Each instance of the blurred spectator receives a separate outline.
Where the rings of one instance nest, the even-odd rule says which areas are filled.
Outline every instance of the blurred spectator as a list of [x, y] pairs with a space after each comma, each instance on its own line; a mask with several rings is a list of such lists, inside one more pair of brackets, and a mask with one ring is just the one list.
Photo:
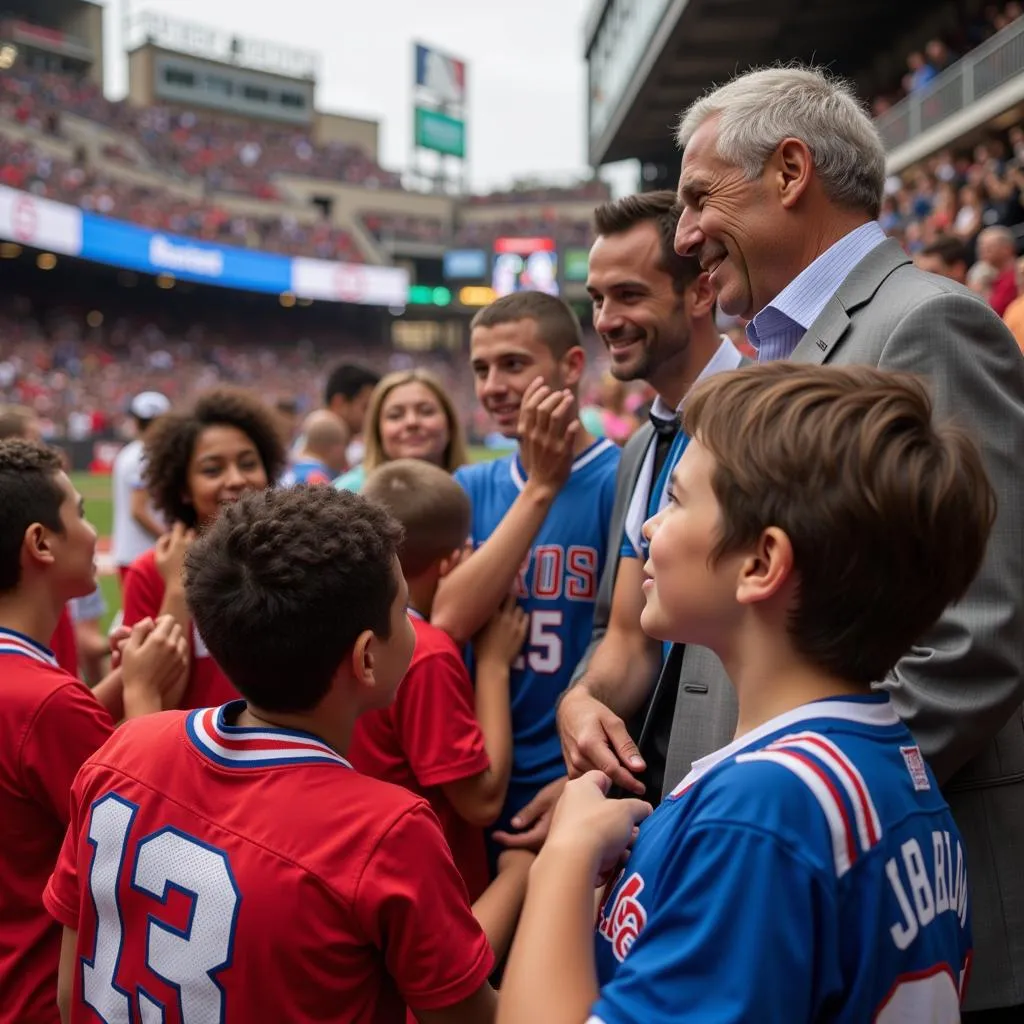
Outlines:
[[986, 303], [991, 303], [993, 289], [1000, 273], [990, 264], [980, 260], [969, 269], [966, 280], [967, 287], [983, 298]]
[[1014, 234], [1005, 226], [995, 226], [984, 229], [978, 237], [977, 252], [980, 261], [992, 267], [996, 273], [989, 300], [997, 315], [1002, 316], [1011, 302], [1017, 297], [1018, 292], [1016, 268], [1016, 251]]
[[945, 235], [926, 245], [915, 255], [914, 262], [920, 269], [946, 277], [965, 285], [970, 256], [969, 251], [962, 241], [953, 236]]

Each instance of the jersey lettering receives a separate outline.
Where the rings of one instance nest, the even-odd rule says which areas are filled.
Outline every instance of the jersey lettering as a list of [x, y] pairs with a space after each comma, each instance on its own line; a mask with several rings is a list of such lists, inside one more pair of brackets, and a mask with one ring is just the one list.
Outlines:
[[931, 873], [926, 865], [925, 856], [917, 839], [911, 838], [900, 846], [901, 858], [891, 857], [886, 862], [885, 873], [903, 918], [890, 926], [890, 936], [898, 949], [906, 950], [921, 931], [941, 913], [951, 911], [958, 916], [962, 927], [965, 923], [967, 910], [967, 893], [965, 863], [961, 846], [956, 842], [956, 864], [950, 855], [951, 841], [948, 831], [932, 831]]
[[526, 599], [532, 597], [544, 600], [559, 600], [564, 596], [572, 601], [593, 602], [597, 597], [599, 554], [594, 547], [574, 545], [565, 548], [560, 544], [539, 545], [532, 550], [518, 570], [514, 587], [517, 598]]
[[[125, 939], [118, 889], [125, 876], [132, 890], [152, 898], [154, 913], [148, 915], [146, 935], [130, 936], [130, 942], [145, 946], [147, 968], [179, 994], [181, 1024], [201, 1024], [225, 1020], [224, 994], [216, 975], [230, 965], [236, 923], [241, 898], [225, 853], [171, 827], [140, 838], [129, 873], [125, 875], [131, 828], [137, 808], [112, 793], [98, 800], [91, 809], [88, 836], [94, 852], [88, 883], [98, 916], [93, 960], [83, 960], [83, 998], [106, 1024], [132, 1024], [131, 994], [117, 984], [118, 967]], [[159, 920], [159, 905], [166, 906], [171, 890], [184, 894], [191, 902], [188, 927], [183, 932]], [[163, 1020], [163, 1005], [139, 986], [137, 993], [142, 1021]]]
[[610, 941], [614, 956], [619, 962], [623, 961], [647, 923], [647, 912], [638, 898], [644, 887], [643, 878], [634, 872], [625, 882], [619, 890], [614, 902], [607, 914], [602, 914], [598, 927], [599, 934]]

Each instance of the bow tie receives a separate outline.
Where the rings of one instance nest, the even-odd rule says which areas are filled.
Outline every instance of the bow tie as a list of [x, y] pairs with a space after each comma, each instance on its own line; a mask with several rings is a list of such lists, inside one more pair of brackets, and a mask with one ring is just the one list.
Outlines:
[[652, 411], [649, 415], [650, 420], [657, 434], [662, 437], [673, 437], [677, 432], [679, 428], [679, 422], [678, 417], [674, 417], [666, 419], [656, 416]]

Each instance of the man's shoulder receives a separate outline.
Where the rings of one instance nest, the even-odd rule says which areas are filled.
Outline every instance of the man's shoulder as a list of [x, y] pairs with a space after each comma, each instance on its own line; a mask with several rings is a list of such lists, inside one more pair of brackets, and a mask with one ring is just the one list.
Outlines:
[[118, 475], [135, 471], [140, 467], [143, 460], [144, 448], [141, 440], [137, 439], [127, 442], [117, 453], [112, 464], [112, 472]]
[[938, 304], [937, 311], [945, 308], [949, 304], [960, 306], [970, 313], [976, 313], [979, 319], [998, 320], [994, 312], [981, 298], [964, 286], [945, 277], [924, 271], [909, 263], [897, 265], [880, 283], [877, 289], [868, 302], [850, 312], [854, 324], [859, 314], [872, 318], [887, 311], [902, 317], [917, 307], [934, 302]]
[[488, 485], [506, 478], [511, 480], [510, 469], [516, 457], [515, 452], [493, 459], [489, 459], [461, 466], [453, 474], [456, 481], [467, 490]]

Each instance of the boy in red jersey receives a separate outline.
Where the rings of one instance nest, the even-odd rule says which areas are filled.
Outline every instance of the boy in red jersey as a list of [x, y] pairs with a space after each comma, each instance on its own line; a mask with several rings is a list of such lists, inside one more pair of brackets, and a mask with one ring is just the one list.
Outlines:
[[[47, 645], [67, 601], [93, 591], [96, 532], [84, 517], [82, 499], [62, 470], [58, 455], [47, 448], [21, 440], [0, 441], [0, 781], [0, 821], [4, 830], [0, 851], [0, 1024], [46, 1024], [57, 1021], [56, 989], [60, 931], [41, 905], [42, 890], [57, 858], [68, 822], [70, 786], [80, 766], [113, 732], [110, 715], [83, 684], [60, 668]], [[184, 681], [185, 640], [168, 620], [156, 630], [151, 620], [140, 625], [126, 647], [122, 669], [126, 710], [130, 715], [160, 709], [160, 687], [177, 678]]]
[[[416, 651], [395, 700], [387, 707], [364, 715], [356, 724], [349, 755], [356, 768], [382, 780], [401, 785], [428, 800], [438, 819], [474, 904], [491, 884], [483, 830], [497, 819], [505, 800], [512, 760], [512, 737], [509, 686], [510, 667], [525, 641], [528, 618], [511, 597], [474, 642], [476, 658], [475, 689], [458, 647], [449, 635], [428, 622], [438, 583], [458, 561], [469, 533], [471, 510], [467, 495], [448, 473], [422, 460], [402, 459], [386, 463], [370, 474], [361, 494], [386, 508], [404, 529], [399, 558], [409, 589], [409, 613], [416, 635]], [[501, 876], [511, 871], [519, 876], [521, 886], [504, 877], [497, 884], [504, 896], [492, 891], [476, 913], [499, 956], [511, 939], [532, 855], [510, 850], [498, 863]]]
[[226, 507], [188, 552], [185, 585], [189, 611], [210, 652], [245, 699], [216, 708], [167, 713], [125, 725], [82, 769], [72, 790], [71, 826], [43, 900], [65, 928], [60, 975], [60, 1001], [65, 1022], [162, 1019], [173, 1021], [401, 1022], [408, 1005], [425, 1024], [492, 1019], [495, 1000], [487, 981], [494, 959], [428, 803], [402, 789], [356, 773], [344, 757], [358, 716], [389, 703], [410, 661], [415, 637], [406, 613], [407, 589], [396, 555], [401, 529], [387, 513], [357, 495], [328, 488], [291, 488], [248, 494]]

